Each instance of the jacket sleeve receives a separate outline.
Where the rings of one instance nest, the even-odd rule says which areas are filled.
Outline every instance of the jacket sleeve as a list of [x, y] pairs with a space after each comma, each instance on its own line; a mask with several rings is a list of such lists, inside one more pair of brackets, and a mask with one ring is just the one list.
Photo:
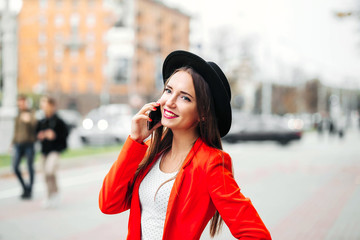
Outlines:
[[99, 206], [101, 211], [106, 214], [114, 214], [122, 212], [127, 210], [130, 206], [127, 205], [125, 199], [129, 184], [133, 178], [139, 164], [144, 157], [147, 149], [147, 145], [139, 143], [135, 141], [128, 137], [124, 144], [122, 149], [117, 159], [104, 179], [102, 187], [100, 191], [99, 198]]
[[270, 234], [254, 207], [249, 199], [243, 196], [232, 174], [232, 165], [230, 157], [227, 153], [221, 152], [219, 151], [218, 155], [212, 158], [208, 163], [206, 171], [207, 185], [210, 196], [216, 208], [229, 228], [233, 236], [238, 239], [271, 239]]

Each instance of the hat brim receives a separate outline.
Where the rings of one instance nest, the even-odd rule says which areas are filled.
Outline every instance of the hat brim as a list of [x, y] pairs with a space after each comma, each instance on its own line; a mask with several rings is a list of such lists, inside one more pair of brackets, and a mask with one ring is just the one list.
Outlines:
[[[196, 55], [186, 51], [179, 50], [173, 52], [168, 55], [164, 62], [162, 71], [163, 75], [163, 79], [164, 83], [172, 75], [174, 71], [182, 67], [188, 66], [192, 68], [203, 77], [208, 84], [210, 88], [214, 102], [215, 112], [217, 120], [220, 136], [223, 137], [229, 132], [231, 125], [231, 120], [232, 118], [230, 101], [231, 95], [229, 91], [230, 89], [227, 82], [225, 75], [220, 77], [214, 68], [210, 64], [200, 57]], [[226, 88], [223, 82], [224, 80], [220, 78], [224, 76], [227, 86]], [[221, 70], [216, 66], [221, 72], [220, 74], [223, 74]]]

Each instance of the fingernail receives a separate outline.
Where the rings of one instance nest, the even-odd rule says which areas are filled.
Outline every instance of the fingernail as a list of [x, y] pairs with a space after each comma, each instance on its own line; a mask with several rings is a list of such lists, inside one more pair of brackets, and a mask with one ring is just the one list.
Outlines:
[[157, 110], [158, 109], [154, 107], [153, 110]]
[[152, 119], [149, 119], [150, 122], [152, 122]]

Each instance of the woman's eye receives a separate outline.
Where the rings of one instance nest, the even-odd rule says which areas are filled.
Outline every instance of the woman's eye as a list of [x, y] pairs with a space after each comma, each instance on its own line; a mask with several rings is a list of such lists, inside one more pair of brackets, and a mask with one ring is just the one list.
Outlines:
[[182, 98], [186, 101], [190, 102], [191, 101], [189, 97], [185, 96], [182, 96]]
[[171, 90], [169, 89], [165, 89], [164, 92], [167, 93], [171, 93]]

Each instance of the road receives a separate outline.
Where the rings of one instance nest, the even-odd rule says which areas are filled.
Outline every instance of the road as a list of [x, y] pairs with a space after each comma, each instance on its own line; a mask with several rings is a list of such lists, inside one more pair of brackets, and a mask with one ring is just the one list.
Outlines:
[[[285, 147], [270, 142], [252, 143], [224, 144], [224, 148], [233, 158], [235, 177], [245, 196], [250, 198], [275, 240], [303, 239], [350, 240], [360, 239], [360, 170], [360, 133], [356, 129], [346, 134], [344, 139], [326, 137], [320, 138], [314, 133], [307, 133], [300, 142], [295, 142]], [[18, 183], [12, 175], [4, 174], [0, 176], [0, 240], [14, 240], [23, 239], [32, 240], [121, 239], [126, 239], [128, 212], [111, 216], [102, 214], [98, 209], [97, 199], [102, 180], [112, 163], [116, 158], [117, 152], [68, 160], [63, 160], [59, 175], [62, 201], [57, 209], [43, 209], [40, 204], [45, 194], [42, 172], [37, 173], [34, 197], [32, 201], [23, 201], [19, 199], [20, 191]], [[222, 233], [213, 239], [234, 239], [225, 224]], [[205, 229], [201, 240], [210, 239], [208, 229]]]

